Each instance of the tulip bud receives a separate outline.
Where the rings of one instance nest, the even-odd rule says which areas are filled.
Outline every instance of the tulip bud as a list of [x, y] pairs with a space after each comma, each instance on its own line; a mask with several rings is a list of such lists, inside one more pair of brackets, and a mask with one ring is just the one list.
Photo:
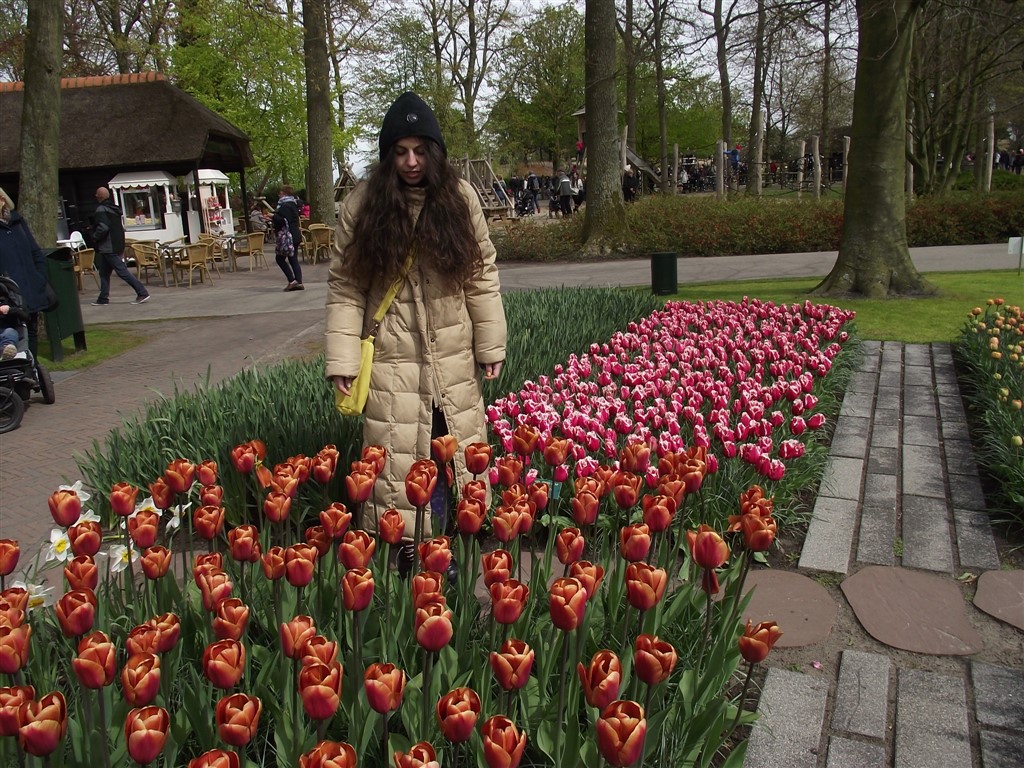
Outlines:
[[549, 592], [549, 609], [553, 624], [562, 631], [573, 631], [583, 619], [587, 600], [587, 592], [580, 581], [574, 578], [561, 578], [554, 581]]
[[343, 669], [339, 663], [335, 662], [330, 665], [316, 663], [303, 667], [299, 673], [298, 684], [300, 695], [306, 715], [315, 720], [325, 720], [336, 714], [340, 701]]
[[511, 554], [506, 549], [498, 549], [482, 554], [481, 561], [484, 583], [488, 588], [494, 583], [508, 580], [511, 576], [511, 571], [514, 565]]
[[444, 465], [452, 461], [458, 449], [458, 440], [452, 435], [448, 434], [432, 439], [431, 444], [431, 452], [433, 457], [439, 464]]
[[99, 523], [95, 521], [82, 521], [68, 528], [68, 537], [72, 551], [76, 555], [88, 555], [94, 557], [98, 552], [102, 544], [102, 529]]
[[239, 768], [240, 764], [240, 759], [237, 753], [220, 749], [214, 749], [203, 753], [197, 757], [190, 760], [188, 764], [188, 768]]
[[215, 719], [217, 726], [218, 735], [225, 743], [235, 747], [245, 747], [256, 734], [262, 709], [262, 701], [257, 697], [252, 697], [242, 693], [236, 693], [222, 697], [218, 702], [215, 709]]
[[185, 459], [180, 458], [172, 461], [169, 465], [163, 476], [165, 481], [174, 493], [180, 494], [187, 492], [191, 487], [195, 477], [195, 466], [190, 462]]
[[59, 692], [51, 692], [38, 701], [27, 700], [20, 706], [18, 718], [18, 745], [24, 752], [39, 757], [45, 757], [56, 751], [67, 731], [67, 706], [63, 695]]
[[160, 546], [156, 546], [146, 549], [141, 558], [141, 567], [146, 577], [151, 580], [155, 580], [164, 577], [169, 569], [171, 561], [171, 553], [167, 548]]
[[514, 639], [510, 639], [503, 644], [498, 652], [490, 652], [490, 664], [496, 680], [504, 690], [516, 690], [522, 688], [528, 680], [535, 660], [535, 653], [525, 642]]
[[627, 601], [634, 607], [642, 611], [650, 610], [660, 601], [664, 594], [667, 583], [667, 574], [665, 570], [653, 567], [646, 563], [638, 562], [627, 565], [625, 578], [626, 582]]
[[342, 538], [347, 530], [351, 522], [352, 516], [347, 510], [346, 506], [339, 502], [335, 502], [319, 513], [319, 519], [327, 536], [334, 540]]
[[250, 614], [250, 608], [244, 604], [240, 598], [228, 598], [219, 602], [215, 609], [215, 615], [212, 621], [212, 627], [215, 637], [219, 640], [240, 640], [244, 634], [247, 626]]
[[76, 492], [72, 490], [59, 490], [54, 492], [49, 496], [48, 503], [51, 514], [57, 525], [66, 528], [74, 524], [81, 515], [81, 502]]
[[261, 561], [262, 569], [266, 578], [270, 580], [275, 581], [283, 577], [285, 573], [284, 554], [284, 549], [279, 546], [273, 546], [261, 556]]
[[126, 517], [134, 512], [136, 503], [137, 494], [139, 489], [125, 482], [118, 482], [113, 486], [109, 496], [109, 501], [113, 512], [117, 515], [122, 517]]
[[304, 615], [294, 617], [291, 621], [280, 624], [280, 635], [282, 646], [282, 651], [287, 658], [300, 659], [303, 654], [305, 644], [316, 635], [316, 629], [312, 618]]
[[286, 579], [293, 587], [305, 587], [311, 582], [314, 574], [317, 557], [317, 548], [308, 544], [296, 544], [285, 549], [284, 558]]
[[415, 618], [415, 635], [417, 643], [428, 652], [437, 652], [447, 645], [453, 636], [452, 615], [451, 611], [441, 602], [432, 602], [416, 609]]
[[484, 759], [489, 768], [518, 768], [526, 745], [526, 732], [521, 733], [512, 721], [507, 717], [499, 715], [490, 718], [483, 725], [481, 729], [483, 743]]
[[486, 472], [491, 461], [492, 455], [492, 448], [488, 443], [482, 442], [478, 442], [470, 444], [466, 447], [464, 453], [467, 470], [474, 475], [480, 475]]
[[354, 612], [365, 610], [372, 602], [375, 586], [372, 572], [366, 568], [353, 568], [347, 570], [343, 576], [341, 582], [344, 606], [346, 610]]
[[395, 768], [440, 768], [440, 764], [436, 758], [436, 752], [430, 743], [424, 741], [413, 745], [408, 753], [404, 753], [400, 751], [396, 751], [393, 756], [394, 760]]
[[55, 605], [55, 613], [62, 632], [67, 637], [80, 636], [85, 634], [92, 629], [97, 605], [97, 598], [91, 590], [74, 590], [63, 595]]
[[128, 754], [138, 764], [144, 766], [155, 761], [165, 746], [170, 726], [170, 718], [167, 710], [156, 706], [149, 706], [130, 710], [125, 721], [124, 730]]
[[752, 625], [752, 621], [748, 619], [743, 635], [738, 640], [741, 654], [746, 661], [751, 664], [760, 662], [765, 659], [782, 634], [775, 621], [761, 622], [757, 626]]
[[481, 701], [479, 695], [469, 687], [460, 687], [451, 691], [440, 698], [435, 708], [435, 712], [440, 729], [446, 740], [455, 743], [461, 743], [469, 740], [476, 726], [481, 709]]
[[349, 529], [345, 534], [338, 550], [338, 557], [344, 567], [349, 569], [358, 568], [365, 568], [370, 565], [376, 546], [376, 542], [366, 531]]
[[515, 623], [523, 613], [529, 596], [529, 588], [515, 579], [510, 579], [506, 581], [494, 583], [489, 588], [492, 604], [492, 613], [495, 621], [500, 624], [507, 625]]
[[577, 670], [582, 686], [585, 697], [589, 705], [602, 710], [618, 697], [622, 674], [621, 662], [616, 654], [609, 650], [601, 650], [595, 654], [587, 668], [582, 663], [578, 663]]
[[32, 629], [30, 624], [25, 623], [14, 627], [0, 625], [0, 673], [11, 675], [15, 674], [22, 668], [29, 658], [30, 647], [29, 642], [31, 637]]
[[378, 520], [378, 530], [381, 540], [386, 543], [391, 545], [395, 545], [402, 541], [405, 530], [405, 520], [402, 514], [396, 509], [388, 509], [382, 514]]
[[637, 703], [632, 701], [615, 701], [604, 710], [596, 725], [598, 746], [602, 756], [614, 767], [633, 766], [641, 759], [647, 726], [643, 708]]
[[413, 463], [405, 479], [405, 491], [409, 503], [418, 508], [425, 507], [430, 503], [430, 499], [437, 482], [437, 468], [432, 460], [421, 460]]
[[228, 531], [227, 537], [229, 556], [236, 562], [243, 562], [254, 563], [260, 559], [261, 549], [258, 537], [258, 532], [255, 526], [247, 524], [237, 526]]
[[677, 662], [678, 657], [674, 647], [669, 643], [649, 634], [640, 634], [635, 641], [634, 667], [637, 678], [649, 686], [657, 685], [669, 678]]
[[0, 737], [11, 736], [17, 736], [19, 723], [19, 712], [21, 705], [34, 700], [36, 690], [31, 686], [15, 686], [11, 687], [0, 687]]
[[649, 527], [645, 524], [624, 526], [620, 531], [620, 551], [622, 558], [630, 562], [638, 562], [646, 559], [651, 549], [651, 537]]
[[373, 710], [380, 713], [385, 713], [397, 710], [402, 701], [406, 679], [405, 673], [392, 664], [373, 663], [364, 671], [364, 686], [368, 702]]
[[72, 590], [95, 590], [98, 584], [99, 572], [93, 557], [86, 555], [79, 555], [69, 562], [64, 569], [65, 578]]
[[159, 657], [153, 653], [139, 653], [129, 657], [121, 673], [121, 682], [125, 700], [132, 706], [145, 706], [151, 703], [155, 698], [159, 689], [161, 674]]

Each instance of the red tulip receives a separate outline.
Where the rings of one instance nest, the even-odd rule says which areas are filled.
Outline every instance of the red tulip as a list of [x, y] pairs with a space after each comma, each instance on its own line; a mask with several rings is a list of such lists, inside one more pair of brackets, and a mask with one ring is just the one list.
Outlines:
[[642, 611], [650, 610], [660, 601], [664, 594], [667, 583], [667, 574], [665, 570], [653, 567], [646, 563], [639, 562], [629, 564], [626, 569], [625, 580], [626, 584], [627, 600], [632, 606]]
[[470, 536], [476, 535], [481, 529], [486, 519], [486, 509], [483, 503], [477, 499], [465, 497], [459, 500], [456, 510], [456, 523], [459, 533]]
[[194, 577], [198, 573], [204, 570], [214, 570], [219, 571], [223, 569], [223, 555], [219, 552], [211, 552], [203, 554], [196, 554], [194, 562]]
[[509, 625], [518, 620], [526, 606], [529, 594], [529, 587], [514, 579], [492, 584], [489, 589], [492, 603], [492, 613], [495, 621], [500, 624]]
[[730, 553], [729, 547], [724, 541], [719, 533], [707, 525], [701, 524], [696, 532], [688, 531], [687, 536], [692, 556], [697, 565], [705, 569], [716, 569], [720, 567], [728, 560]]
[[509, 639], [503, 644], [498, 652], [490, 652], [490, 664], [495, 677], [499, 685], [505, 690], [514, 690], [522, 688], [528, 680], [535, 660], [535, 653], [525, 642], [514, 639]]
[[338, 654], [338, 643], [330, 640], [321, 635], [315, 635], [304, 644], [301, 661], [301, 666], [306, 666], [313, 663], [318, 663], [330, 665], [337, 660]]
[[569, 565], [581, 558], [585, 547], [585, 539], [579, 528], [565, 528], [560, 531], [556, 538], [556, 551], [559, 562], [565, 565]]
[[580, 581], [574, 578], [563, 578], [554, 580], [549, 592], [549, 608], [553, 624], [562, 631], [573, 631], [583, 619], [587, 600], [587, 592]]
[[492, 456], [492, 448], [487, 442], [476, 442], [466, 446], [464, 453], [467, 470], [474, 475], [480, 475], [486, 472], [490, 463]]
[[201, 538], [207, 540], [212, 540], [218, 536], [223, 528], [224, 523], [225, 511], [223, 507], [215, 506], [202, 506], [195, 510], [193, 517], [193, 524], [196, 534]]
[[405, 520], [402, 514], [395, 509], [388, 509], [382, 514], [378, 520], [378, 532], [383, 542], [393, 545], [398, 544], [402, 540], [405, 530]]
[[17, 627], [25, 623], [25, 611], [21, 608], [16, 606], [6, 599], [0, 597], [0, 626]]
[[597, 496], [589, 491], [582, 491], [575, 494], [571, 500], [571, 505], [573, 512], [573, 518], [576, 523], [581, 526], [592, 525], [596, 520], [599, 508], [599, 500]]
[[623, 527], [620, 531], [620, 551], [622, 558], [630, 562], [638, 562], [646, 559], [651, 549], [651, 537], [649, 527], [645, 524], [637, 524]]
[[654, 636], [646, 634], [640, 634], [635, 641], [634, 670], [640, 680], [649, 686], [656, 685], [666, 680], [671, 674], [678, 660], [677, 652], [671, 644]]
[[221, 740], [234, 747], [245, 747], [257, 733], [262, 708], [262, 701], [257, 697], [251, 697], [241, 692], [224, 696], [218, 702], [215, 709], [215, 718], [218, 734]]
[[12, 687], [0, 687], [0, 737], [11, 736], [17, 736], [19, 723], [19, 712], [22, 704], [34, 700], [36, 690], [31, 686], [16, 686]]
[[298, 659], [302, 658], [305, 644], [316, 635], [316, 629], [312, 618], [304, 615], [294, 617], [291, 621], [280, 624], [280, 635], [283, 653], [287, 658]]
[[230, 596], [234, 586], [227, 573], [221, 570], [212, 569], [198, 572], [196, 580], [199, 587], [204, 608], [207, 612], [212, 612], [220, 601]]
[[635, 441], [627, 444], [620, 452], [620, 464], [623, 470], [627, 472], [642, 475], [646, 472], [649, 466], [651, 457], [651, 451], [650, 447], [646, 442]]
[[458, 440], [453, 436], [449, 434], [432, 439], [431, 444], [431, 450], [433, 458], [442, 465], [452, 461], [458, 449]]
[[612, 476], [611, 483], [611, 490], [617, 505], [623, 509], [629, 509], [637, 504], [643, 487], [643, 477], [629, 472], [619, 471]]
[[394, 763], [396, 768], [440, 768], [440, 763], [437, 761], [434, 749], [430, 743], [424, 741], [413, 745], [408, 753], [404, 753], [400, 751], [396, 751], [393, 757]]
[[754, 664], [764, 660], [782, 634], [775, 621], [761, 622], [754, 627], [748, 618], [743, 635], [738, 639], [741, 654], [748, 663]]
[[405, 491], [409, 503], [416, 507], [426, 507], [429, 503], [437, 481], [437, 468], [432, 460], [421, 460], [413, 463], [405, 479]]
[[204, 675], [214, 686], [225, 690], [237, 685], [244, 671], [246, 656], [245, 646], [240, 641], [228, 639], [215, 641], [206, 647], [203, 654], [202, 662]]
[[121, 681], [125, 699], [131, 706], [145, 706], [151, 703], [155, 698], [159, 689], [161, 674], [159, 657], [153, 653], [138, 653], [130, 656], [121, 672]]
[[445, 576], [436, 571], [422, 571], [413, 576], [411, 588], [414, 608], [419, 608], [431, 602], [445, 603], [444, 590], [447, 581]]
[[152, 654], [159, 653], [160, 637], [160, 631], [153, 625], [147, 622], [131, 629], [125, 642], [126, 650], [129, 656], [140, 654]]
[[308, 544], [296, 544], [285, 549], [284, 558], [286, 579], [293, 587], [305, 587], [311, 582], [314, 575], [317, 556], [317, 548]]
[[616, 654], [609, 650], [601, 650], [594, 655], [588, 667], [584, 667], [583, 663], [578, 663], [577, 670], [586, 700], [590, 706], [603, 709], [618, 698], [622, 674], [621, 662]]
[[372, 572], [366, 568], [354, 568], [346, 571], [341, 580], [344, 606], [346, 610], [356, 612], [364, 610], [371, 604], [374, 593], [375, 584]]
[[156, 706], [149, 706], [135, 709], [129, 712], [125, 721], [124, 729], [128, 754], [137, 763], [144, 766], [156, 760], [165, 746], [170, 726], [170, 718], [167, 710]]
[[467, 687], [459, 687], [442, 696], [435, 708], [435, 713], [442, 733], [447, 740], [453, 743], [461, 743], [469, 740], [476, 726], [481, 709], [481, 701], [479, 695], [473, 690]]
[[82, 521], [68, 528], [68, 537], [72, 551], [76, 555], [89, 555], [94, 557], [98, 552], [102, 544], [102, 529], [99, 523], [95, 521]]
[[441, 602], [432, 602], [416, 609], [415, 618], [415, 636], [418, 644], [429, 652], [437, 652], [449, 643], [453, 635], [452, 612]]
[[116, 673], [116, 649], [108, 637], [102, 632], [96, 631], [82, 638], [78, 645], [77, 655], [72, 661], [72, 667], [77, 678], [84, 688], [97, 689], [110, 685], [113, 681]]
[[335, 502], [319, 513], [319, 519], [327, 536], [334, 540], [342, 538], [348, 529], [352, 519], [352, 515], [347, 510], [345, 505], [339, 502]]
[[488, 588], [494, 583], [508, 580], [511, 576], [511, 571], [514, 565], [511, 554], [506, 549], [498, 549], [482, 554], [481, 559], [484, 583]]
[[155, 580], [164, 577], [169, 569], [171, 562], [172, 554], [167, 548], [160, 546], [156, 546], [148, 548], [144, 551], [140, 559], [143, 572], [148, 579]]
[[219, 602], [215, 609], [215, 615], [212, 621], [212, 627], [214, 635], [218, 640], [240, 640], [244, 634], [249, 620], [250, 610], [248, 606], [244, 604], [240, 598], [228, 598]]
[[357, 759], [355, 751], [349, 744], [342, 742], [321, 741], [310, 751], [300, 756], [299, 768], [357, 768]]
[[214, 749], [203, 753], [197, 757], [190, 760], [188, 764], [188, 768], [239, 768], [240, 764], [240, 759], [237, 753], [220, 749]]
[[347, 496], [351, 504], [357, 505], [366, 502], [372, 494], [377, 475], [372, 473], [355, 471], [346, 476], [345, 480]]
[[34, 756], [48, 756], [57, 749], [67, 730], [67, 706], [64, 696], [59, 692], [51, 692], [38, 701], [29, 700], [21, 703], [18, 714], [18, 744], [23, 751]]
[[513, 722], [507, 717], [498, 715], [490, 718], [483, 725], [481, 729], [484, 752], [484, 759], [489, 768], [517, 768], [521, 760], [526, 744], [526, 734], [520, 732]]
[[195, 466], [195, 478], [202, 486], [211, 486], [217, 483], [218, 475], [218, 467], [216, 462], [212, 460], [206, 460]]
[[218, 507], [223, 505], [224, 488], [218, 485], [204, 485], [200, 492], [200, 504], [205, 505]]
[[266, 578], [270, 580], [277, 580], [283, 577], [285, 573], [284, 554], [284, 548], [277, 546], [271, 546], [261, 557], [261, 562], [263, 571]]
[[232, 561], [254, 563], [260, 559], [261, 553], [261, 548], [258, 537], [258, 531], [255, 525], [246, 524], [237, 526], [228, 531], [227, 537], [229, 554]]
[[158, 653], [165, 653], [174, 648], [180, 636], [181, 624], [179, 617], [173, 613], [167, 612], [151, 619], [148, 623], [157, 633], [156, 649]]
[[587, 599], [588, 601], [595, 595], [604, 575], [604, 570], [603, 566], [594, 564], [588, 561], [579, 560], [570, 565], [569, 574], [570, 576], [579, 580], [587, 592]]
[[48, 503], [51, 514], [57, 525], [66, 528], [74, 524], [81, 515], [81, 501], [74, 490], [56, 490], [49, 496]]
[[450, 540], [447, 536], [440, 536], [420, 543], [418, 553], [423, 570], [443, 572], [447, 569], [451, 561]]
[[165, 481], [174, 493], [180, 494], [186, 492], [190, 489], [195, 478], [195, 465], [185, 459], [180, 458], [172, 461], [169, 465], [163, 476]]
[[138, 488], [125, 482], [119, 482], [114, 484], [109, 495], [109, 501], [113, 512], [117, 515], [122, 517], [126, 517], [132, 514], [135, 509]]
[[133, 516], [128, 518], [127, 523], [128, 533], [138, 549], [145, 549], [154, 545], [157, 537], [161, 515], [153, 509], [143, 509]]
[[79, 555], [69, 562], [64, 569], [64, 576], [71, 590], [86, 590], [91, 591], [95, 590], [98, 584], [99, 572], [93, 557], [88, 555]]
[[10, 587], [0, 592], [0, 600], [4, 600], [13, 608], [24, 611], [28, 608], [29, 598], [29, 593], [25, 588], [19, 587]]
[[539, 433], [534, 427], [524, 424], [519, 424], [513, 433], [512, 438], [512, 446], [515, 453], [524, 458], [530, 457], [535, 450], [540, 437]]
[[260, 459], [258, 456], [254, 446], [250, 443], [245, 443], [233, 448], [230, 453], [233, 465], [239, 473], [246, 474], [252, 471]]
[[523, 461], [518, 457], [514, 455], [508, 455], [497, 459], [494, 462], [497, 473], [497, 484], [508, 487], [513, 485], [520, 481], [523, 468]]
[[677, 510], [677, 506], [674, 498], [664, 495], [646, 496], [642, 497], [643, 518], [644, 522], [650, 529], [652, 533], [659, 533], [667, 530], [670, 526]]
[[0, 577], [6, 576], [12, 573], [17, 565], [20, 554], [20, 547], [17, 541], [10, 539], [0, 539]]
[[292, 498], [285, 493], [277, 491], [272, 491], [265, 497], [263, 508], [264, 514], [268, 521], [275, 523], [279, 523], [285, 520], [289, 515]]
[[489, 491], [487, 483], [483, 480], [475, 479], [464, 484], [462, 491], [462, 497], [468, 499], [473, 499], [480, 502], [486, 509]]
[[763, 517], [753, 514], [745, 514], [741, 516], [740, 525], [743, 535], [744, 543], [748, 550], [755, 552], [765, 552], [769, 550], [775, 538], [777, 530], [776, 521], [771, 517]]
[[391, 664], [373, 663], [364, 671], [364, 686], [368, 702], [373, 710], [380, 713], [385, 713], [397, 710], [402, 701], [406, 679], [405, 672]]
[[343, 670], [339, 663], [335, 662], [330, 665], [315, 663], [303, 667], [299, 673], [298, 686], [305, 714], [313, 720], [324, 720], [333, 716], [337, 710], [340, 700]]
[[369, 446], [364, 446], [361, 455], [363, 461], [373, 463], [378, 474], [383, 470], [385, 464], [387, 452], [383, 446], [377, 445], [371, 445]]
[[322, 485], [328, 484], [333, 477], [337, 466], [337, 458], [325, 456], [322, 452], [312, 458], [311, 474], [316, 482]]
[[376, 546], [376, 542], [366, 531], [358, 530], [349, 530], [345, 534], [338, 550], [339, 561], [347, 568], [365, 568], [370, 565]]
[[565, 463], [572, 445], [569, 440], [563, 438], [549, 437], [543, 449], [543, 457], [546, 464], [551, 467], [555, 467]]
[[175, 492], [163, 477], [156, 480], [148, 486], [154, 504], [158, 509], [167, 510], [173, 506], [175, 498]]
[[97, 605], [97, 598], [91, 590], [73, 590], [63, 595], [55, 604], [55, 613], [63, 634], [67, 637], [80, 636], [92, 629]]
[[638, 703], [631, 701], [615, 701], [604, 710], [596, 725], [597, 738], [599, 750], [609, 764], [618, 767], [634, 765], [641, 759], [647, 727], [643, 709]]

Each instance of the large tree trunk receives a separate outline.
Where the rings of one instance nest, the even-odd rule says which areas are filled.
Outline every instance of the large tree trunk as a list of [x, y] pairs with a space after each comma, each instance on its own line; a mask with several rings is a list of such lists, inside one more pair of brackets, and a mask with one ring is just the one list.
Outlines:
[[764, 0], [757, 0], [757, 12], [754, 45], [754, 64], [751, 118], [748, 141], [748, 170], [747, 195], [760, 196], [762, 192], [763, 165], [760, 161], [763, 157], [763, 146], [764, 128], [762, 122], [763, 99], [765, 87], [765, 60], [766, 56], [765, 33], [767, 18]]
[[625, 83], [627, 146], [635, 150], [636, 144], [637, 112], [636, 108], [637, 92], [637, 77], [636, 70], [637, 66], [638, 50], [634, 34], [635, 29], [633, 0], [626, 0], [623, 30]]
[[713, 16], [716, 45], [716, 57], [720, 80], [720, 86], [722, 102], [722, 137], [726, 150], [732, 149], [732, 106], [731, 79], [728, 66], [727, 47], [727, 40], [729, 28], [724, 15], [723, 0], [715, 0], [715, 4]]
[[63, 23], [63, 3], [59, 0], [34, 0], [29, 6], [25, 56], [25, 84], [21, 133], [21, 146], [18, 206], [40, 244], [45, 246], [55, 244], [59, 165], [61, 46]]
[[655, 0], [653, 7], [654, 16], [653, 23], [653, 44], [655, 60], [655, 70], [660, 140], [659, 144], [660, 180], [661, 193], [665, 195], [671, 194], [672, 186], [669, 181], [668, 147], [667, 98], [664, 68], [664, 41], [663, 36], [665, 15], [667, 14], [667, 3], [663, 0]]
[[859, 43], [848, 180], [844, 208], [844, 221], [837, 262], [817, 291], [828, 294], [857, 294], [875, 298], [926, 293], [932, 290], [916, 270], [910, 258], [906, 235], [904, 178], [906, 163], [906, 100], [909, 64], [915, 18], [924, 0], [858, 0]]
[[585, 101], [588, 157], [585, 216], [583, 231], [583, 240], [588, 249], [597, 249], [609, 240], [621, 237], [625, 226], [625, 207], [622, 196], [619, 157], [619, 140], [617, 123], [616, 60], [606, 52], [615, 50], [616, 38], [616, 14], [614, 0], [587, 0], [585, 14]]
[[323, 0], [303, 0], [304, 54], [306, 81], [308, 156], [307, 185], [306, 196], [311, 208], [311, 220], [331, 225], [335, 224], [334, 211], [332, 169], [332, 131], [331, 100], [326, 35], [326, 14]]

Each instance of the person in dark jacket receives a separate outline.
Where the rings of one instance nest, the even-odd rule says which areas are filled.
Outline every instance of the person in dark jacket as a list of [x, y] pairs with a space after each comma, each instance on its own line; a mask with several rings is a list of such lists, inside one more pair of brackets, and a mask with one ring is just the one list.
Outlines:
[[282, 224], [287, 226], [291, 234], [292, 246], [289, 253], [288, 248], [282, 247], [276, 250], [276, 261], [289, 282], [283, 291], [304, 290], [298, 254], [302, 239], [299, 222], [300, 204], [298, 199], [294, 195], [293, 188], [289, 185], [282, 185], [274, 218], [274, 225], [275, 231], [280, 231]]
[[15, 209], [10, 197], [0, 188], [0, 273], [6, 274], [17, 283], [22, 299], [24, 308], [28, 313], [28, 347], [34, 356], [37, 352], [37, 338], [38, 314], [48, 306], [46, 291], [47, 280], [45, 256], [33, 236], [27, 223]]
[[94, 214], [94, 228], [93, 235], [95, 243], [96, 263], [100, 278], [100, 293], [92, 305], [101, 306], [109, 304], [110, 279], [111, 273], [115, 273], [135, 291], [136, 297], [132, 304], [142, 304], [151, 298], [143, 284], [127, 269], [123, 259], [125, 236], [122, 213], [119, 207], [110, 200], [110, 194], [107, 188], [101, 186], [96, 191], [95, 195], [98, 205]]

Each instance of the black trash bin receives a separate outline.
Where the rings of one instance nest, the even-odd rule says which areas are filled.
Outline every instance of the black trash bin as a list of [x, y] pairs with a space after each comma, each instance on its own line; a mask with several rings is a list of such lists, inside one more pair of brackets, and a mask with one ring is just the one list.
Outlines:
[[46, 331], [51, 346], [51, 360], [60, 361], [63, 357], [61, 341], [66, 337], [74, 337], [76, 351], [86, 351], [86, 344], [83, 321], [77, 288], [72, 249], [65, 247], [44, 250], [47, 260], [47, 273], [48, 279], [57, 296], [58, 304], [56, 308], [44, 313]]
[[650, 253], [652, 292], [657, 295], [670, 295], [678, 292], [677, 267], [677, 254], [673, 252]]

